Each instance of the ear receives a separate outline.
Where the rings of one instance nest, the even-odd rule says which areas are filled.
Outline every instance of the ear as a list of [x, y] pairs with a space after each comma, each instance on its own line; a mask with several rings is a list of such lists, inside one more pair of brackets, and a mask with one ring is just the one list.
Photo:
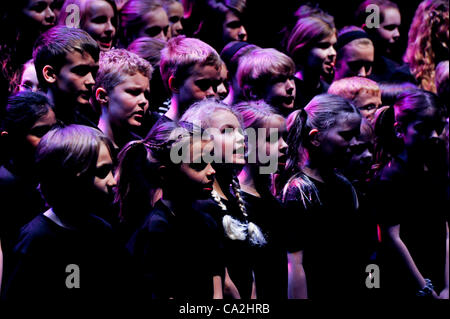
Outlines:
[[168, 168], [166, 166], [162, 165], [156, 170], [158, 170], [158, 174], [160, 178], [161, 182], [165, 182], [168, 178]]
[[394, 128], [395, 136], [400, 139], [403, 138], [403, 132], [402, 132], [400, 124], [397, 122], [394, 123]]
[[178, 82], [176, 78], [172, 75], [171, 75], [168, 80], [169, 89], [174, 93], [179, 93], [179, 86], [177, 82]]
[[43, 69], [42, 70], [42, 74], [44, 78], [47, 83], [55, 83], [57, 79], [57, 76], [55, 71], [53, 67], [49, 65], [45, 65]]
[[244, 85], [242, 88], [242, 93], [244, 97], [248, 100], [256, 100], [258, 99], [258, 95], [255, 89], [251, 87], [248, 85]]
[[95, 92], [95, 98], [98, 103], [103, 106], [108, 104], [109, 99], [107, 91], [102, 87], [99, 87]]
[[318, 147], [320, 146], [320, 142], [319, 137], [320, 133], [319, 133], [318, 129], [312, 129], [309, 133], [310, 142], [313, 146]]

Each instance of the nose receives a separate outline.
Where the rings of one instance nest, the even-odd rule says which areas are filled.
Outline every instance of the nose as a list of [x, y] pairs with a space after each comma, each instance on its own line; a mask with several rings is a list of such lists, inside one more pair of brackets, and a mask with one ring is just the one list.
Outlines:
[[217, 97], [217, 95], [218, 87], [214, 88], [212, 84], [205, 92], [207, 98], [213, 98]]
[[358, 71], [358, 76], [362, 77], [366, 77], [367, 75], [367, 73], [365, 67], [361, 67]]
[[142, 108], [145, 111], [149, 103], [148, 99], [147, 98], [143, 92], [140, 96], [140, 98], [138, 102], [138, 106]]
[[396, 40], [398, 40], [400, 36], [400, 33], [398, 28], [395, 28], [393, 34], [393, 38]]
[[439, 135], [436, 130], [433, 130], [431, 134], [431, 138], [439, 138]]
[[284, 139], [285, 138], [280, 138], [279, 145], [279, 150], [281, 154], [286, 154], [286, 153], [288, 146]]
[[114, 36], [115, 34], [115, 30], [116, 32], [114, 25], [110, 22], [112, 21], [108, 21], [108, 22], [105, 29], [105, 34], [111, 35]]
[[95, 79], [91, 72], [89, 72], [86, 76], [85, 80], [85, 84], [87, 87], [92, 86], [95, 84]]
[[107, 177], [106, 185], [110, 188], [116, 187], [117, 186], [117, 182], [112, 172], [110, 172]]
[[46, 10], [45, 15], [45, 19], [47, 23], [54, 23], [56, 19], [56, 16], [52, 9], [49, 6]]
[[335, 56], [336, 58], [336, 54], [337, 54], [335, 49], [334, 46], [330, 46], [328, 52], [328, 56], [329, 58], [334, 60]]
[[224, 83], [222, 82], [217, 88], [217, 93], [219, 96], [224, 95], [228, 94], [227, 93], [227, 90]]
[[215, 178], [214, 177], [216, 173], [216, 172], [210, 163], [209, 162], [207, 169], [206, 175], [210, 178], [207, 179], [211, 180]]
[[239, 30], [238, 36], [239, 38], [239, 40], [245, 40], [245, 39], [247, 35], [246, 30], [244, 26], [241, 26]]
[[362, 160], [364, 164], [368, 164], [367, 165], [371, 164], [373, 159], [373, 155], [370, 151], [366, 149], [363, 153], [361, 157]]
[[164, 30], [160, 30], [162, 31], [154, 38], [158, 39], [163, 40], [161, 41], [167, 42], [167, 37], [165, 33], [164, 34]]
[[245, 142], [245, 138], [244, 136], [239, 129], [235, 129], [235, 143], [239, 144], [243, 144]]
[[178, 22], [173, 25], [173, 26], [175, 30], [177, 35], [181, 34], [183, 30], [183, 25], [182, 27], [181, 21], [178, 21]]
[[292, 95], [293, 92], [295, 87], [295, 83], [294, 80], [288, 79], [286, 82], [286, 92], [290, 95]]

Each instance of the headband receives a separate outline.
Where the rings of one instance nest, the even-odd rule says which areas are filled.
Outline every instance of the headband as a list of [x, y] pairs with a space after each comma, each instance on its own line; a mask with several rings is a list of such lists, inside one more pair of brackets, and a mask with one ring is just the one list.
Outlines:
[[365, 38], [370, 39], [369, 35], [366, 32], [362, 31], [352, 31], [345, 33], [340, 36], [339, 37], [334, 47], [336, 51], [340, 50], [340, 49], [353, 40]]

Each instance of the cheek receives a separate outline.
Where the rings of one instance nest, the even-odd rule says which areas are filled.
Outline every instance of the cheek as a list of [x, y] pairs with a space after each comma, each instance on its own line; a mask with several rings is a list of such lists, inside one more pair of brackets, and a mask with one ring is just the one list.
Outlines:
[[37, 137], [33, 135], [28, 135], [27, 134], [26, 139], [27, 144], [31, 146], [31, 148], [36, 149], [37, 146], [40, 141], [41, 138]]
[[25, 16], [29, 18], [32, 22], [35, 22], [41, 25], [44, 20], [44, 15], [43, 13], [39, 13], [32, 11], [24, 10], [23, 12]]
[[100, 37], [103, 31], [103, 25], [94, 24], [90, 23], [87, 23], [84, 27], [83, 29], [96, 40]]

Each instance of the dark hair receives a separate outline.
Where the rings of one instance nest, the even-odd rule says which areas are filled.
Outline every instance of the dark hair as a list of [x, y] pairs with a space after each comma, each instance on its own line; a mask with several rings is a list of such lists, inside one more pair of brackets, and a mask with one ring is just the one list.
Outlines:
[[47, 114], [49, 110], [53, 108], [52, 104], [44, 94], [33, 92], [21, 92], [9, 97], [5, 112], [5, 114], [1, 123], [1, 130], [8, 132], [8, 136], [14, 140], [24, 137], [35, 123], [43, 116]]
[[384, 82], [386, 83], [379, 83], [379, 87], [381, 92], [381, 95], [382, 105], [386, 105], [393, 106], [397, 100], [398, 96], [402, 93], [408, 90], [415, 89], [417, 89], [417, 86], [409, 82], [399, 83], [388, 83]]
[[85, 187], [85, 184], [80, 184], [80, 181], [85, 181], [85, 178], [92, 178], [93, 174], [95, 170], [101, 144], [104, 143], [112, 154], [113, 146], [110, 140], [100, 131], [91, 127], [73, 124], [65, 127], [56, 128], [50, 131], [43, 137], [38, 145], [36, 152], [36, 166], [40, 184], [40, 190], [51, 207], [59, 203], [63, 203], [68, 198], [74, 198], [70, 191], [77, 191], [77, 187], [81, 185]]
[[[380, 9], [380, 22], [381, 24], [384, 20], [384, 11], [389, 8], [391, 8], [399, 10], [399, 9], [397, 4], [388, 0], [366, 0], [360, 4], [355, 13], [355, 20], [358, 26], [363, 27], [364, 27], [366, 19], [368, 15], [366, 11], [366, 7], [370, 5], [377, 5]], [[366, 31], [367, 31], [371, 30], [367, 28]]]
[[39, 36], [34, 46], [33, 53], [34, 62], [39, 83], [44, 89], [48, 86], [43, 76], [42, 71], [45, 65], [51, 65], [55, 70], [58, 73], [67, 61], [66, 57], [68, 53], [77, 52], [82, 53], [86, 52], [91, 55], [94, 60], [98, 62], [100, 50], [96, 41], [85, 31], [75, 28], [69, 28], [62, 26], [56, 26]]
[[381, 111], [376, 118], [374, 127], [375, 135], [375, 158], [377, 168], [381, 168], [388, 163], [390, 159], [401, 152], [403, 146], [401, 140], [398, 139], [393, 125], [397, 125], [400, 130], [405, 128], [427, 110], [431, 108], [437, 109], [440, 113], [444, 114], [444, 109], [440, 103], [438, 98], [434, 93], [419, 89], [405, 91], [400, 94], [393, 107], [389, 107]]
[[361, 116], [359, 110], [348, 100], [336, 95], [326, 94], [321, 94], [314, 97], [297, 115], [292, 126], [289, 130], [287, 143], [288, 145], [286, 173], [291, 176], [299, 171], [305, 160], [305, 152], [310, 146], [309, 133], [313, 128], [323, 131], [333, 127], [336, 123], [338, 115], [342, 113], [353, 113]]

